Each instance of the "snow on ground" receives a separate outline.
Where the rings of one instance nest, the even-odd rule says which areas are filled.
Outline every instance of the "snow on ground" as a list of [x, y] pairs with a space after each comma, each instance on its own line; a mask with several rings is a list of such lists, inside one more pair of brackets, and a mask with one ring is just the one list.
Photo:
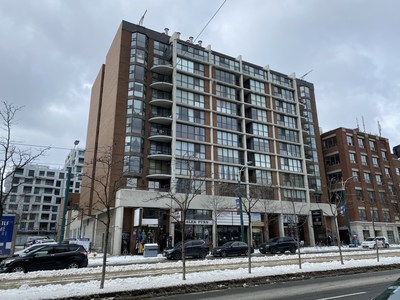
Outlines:
[[[332, 262], [314, 263], [303, 263], [300, 270], [298, 264], [269, 267], [261, 267], [253, 268], [250, 275], [247, 268], [241, 268], [233, 270], [224, 269], [192, 273], [188, 273], [184, 282], [182, 278], [182, 274], [178, 273], [166, 275], [129, 278], [106, 280], [104, 289], [99, 290], [100, 280], [62, 285], [46, 285], [35, 287], [31, 287], [25, 284], [16, 289], [2, 290], [0, 294], [0, 300], [32, 299], [31, 300], [50, 298], [54, 299], [71, 296], [83, 296], [98, 293], [104, 293], [128, 290], [153, 288], [210, 282], [214, 282], [216, 278], [220, 280], [241, 279], [262, 276], [266, 276], [339, 269], [388, 264], [400, 263], [400, 257], [385, 258], [381, 257], [379, 262], [375, 259], [356, 260], [348, 259], [341, 265], [338, 252], [327, 254], [332, 256]], [[160, 255], [156, 257], [130, 256], [108, 257], [108, 270], [117, 271], [138, 270], [157, 268], [170, 268], [174, 266], [182, 266], [180, 261], [165, 262], [165, 258]], [[102, 261], [101, 254], [94, 258], [92, 253], [89, 260], [89, 265], [98, 267], [67, 270], [30, 272], [26, 274], [0, 274], [0, 282], [11, 279], [23, 277], [27, 278], [54, 276], [64, 276], [79, 273], [85, 274], [90, 273], [99, 273]], [[303, 257], [309, 256], [316, 257], [323, 254], [317, 253], [332, 251], [335, 247], [302, 248]], [[221, 259], [213, 260], [187, 260], [187, 265], [209, 265], [226, 264], [227, 260]], [[252, 261], [266, 261], [292, 259], [293, 255], [281, 255], [279, 256], [266, 256], [252, 257]], [[231, 258], [228, 263], [243, 262], [248, 258]], [[357, 248], [344, 248], [344, 251], [354, 251], [354, 254], [360, 253]], [[388, 252], [397, 250], [384, 250]]]

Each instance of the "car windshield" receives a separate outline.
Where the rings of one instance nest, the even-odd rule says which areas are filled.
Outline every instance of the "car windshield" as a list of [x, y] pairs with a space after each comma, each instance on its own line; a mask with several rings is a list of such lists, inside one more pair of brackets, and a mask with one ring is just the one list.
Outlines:
[[375, 238], [371, 237], [368, 238], [364, 241], [370, 242], [371, 241], [375, 241]]
[[269, 241], [268, 239], [268, 243], [276, 242], [279, 238], [277, 236], [276, 238], [271, 238]]
[[36, 246], [32, 246], [27, 248], [21, 253], [20, 252], [20, 256], [25, 256], [33, 252], [45, 247], [47, 245], [40, 246], [34, 245]]
[[224, 246], [221, 247], [225, 248], [227, 248], [231, 247], [231, 245], [235, 242], [233, 241], [229, 241], [231, 242], [228, 242], [222, 245]]

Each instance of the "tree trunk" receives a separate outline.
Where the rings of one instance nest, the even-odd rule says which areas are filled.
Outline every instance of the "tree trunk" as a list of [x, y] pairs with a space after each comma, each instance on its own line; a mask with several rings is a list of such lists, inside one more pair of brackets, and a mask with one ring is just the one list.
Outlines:
[[250, 214], [249, 216], [249, 223], [247, 233], [248, 239], [247, 237], [248, 251], [248, 273], [251, 273], [251, 243], [252, 245], [251, 229]]
[[106, 271], [107, 253], [107, 248], [109, 237], [109, 233], [111, 218], [110, 214], [110, 209], [108, 206], [107, 210], [107, 214], [106, 229], [105, 239], [103, 247], [103, 257], [102, 272], [101, 276], [100, 289], [103, 289], [104, 287], [105, 277]]

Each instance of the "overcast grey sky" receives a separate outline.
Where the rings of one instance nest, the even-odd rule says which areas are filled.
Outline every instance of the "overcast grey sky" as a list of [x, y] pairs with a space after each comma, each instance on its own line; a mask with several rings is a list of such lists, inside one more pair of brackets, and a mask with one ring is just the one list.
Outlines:
[[[392, 147], [400, 143], [400, 17], [400, 0], [337, 0], [333, 1], [315, 0], [228, 0], [199, 38], [205, 46], [211, 45], [212, 49], [260, 65], [269, 65], [272, 69], [285, 73], [294, 73], [299, 77], [312, 70], [305, 78], [315, 85], [320, 127], [325, 132], [338, 127], [356, 128], [358, 118], [359, 128], [363, 129], [363, 118], [366, 132], [378, 134], [378, 120], [381, 125], [383, 137], [389, 138]], [[81, 140], [80, 147], [85, 145], [91, 86], [97, 74], [122, 19], [136, 24], [147, 9], [143, 26], [161, 32], [167, 26], [171, 32], [180, 31], [182, 39], [198, 35], [224, 0], [177, 0], [173, 1], [153, 0], [0, 0], [0, 99], [25, 108], [18, 114], [18, 123], [14, 130], [14, 139], [23, 144], [44, 145], [59, 148], [50, 150], [39, 162], [50, 164], [54, 167], [61, 167], [68, 152], [76, 139]]]

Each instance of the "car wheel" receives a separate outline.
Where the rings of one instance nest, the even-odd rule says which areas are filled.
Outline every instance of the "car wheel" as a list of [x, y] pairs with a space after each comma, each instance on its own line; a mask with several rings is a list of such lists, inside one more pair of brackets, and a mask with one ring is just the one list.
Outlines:
[[200, 253], [200, 257], [201, 259], [205, 259], [208, 253], [205, 251], [201, 251]]
[[389, 248], [389, 244], [385, 244], [385, 248]]
[[226, 257], [227, 255], [226, 251], [222, 251], [221, 253], [221, 257]]
[[25, 273], [27, 272], [24, 266], [20, 265], [18, 265], [14, 266], [11, 270], [11, 272], [17, 273], [21, 273], [21, 272]]
[[277, 253], [277, 249], [274, 247], [273, 246], [270, 250], [271, 255], [272, 254], [276, 254]]
[[290, 251], [292, 254], [296, 253], [296, 247], [292, 246], [290, 249]]
[[283, 254], [287, 251], [284, 250], [281, 250], [280, 253]]
[[67, 269], [69, 269], [80, 268], [80, 264], [77, 262], [71, 262], [67, 264]]
[[262, 254], [267, 254], [265, 253], [267, 252], [263, 251], [260, 250], [261, 255]]
[[175, 252], [172, 257], [174, 260], [178, 260], [182, 258], [182, 254], [178, 252]]

